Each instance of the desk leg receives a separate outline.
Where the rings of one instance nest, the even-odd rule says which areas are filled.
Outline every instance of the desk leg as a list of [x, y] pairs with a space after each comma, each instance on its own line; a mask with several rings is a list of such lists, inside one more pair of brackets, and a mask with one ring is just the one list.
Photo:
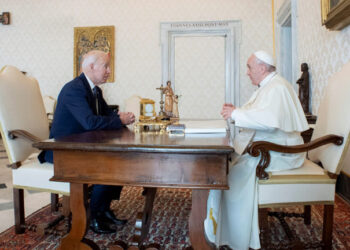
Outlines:
[[70, 206], [72, 214], [72, 226], [69, 234], [61, 240], [61, 243], [59, 247], [60, 250], [67, 249], [81, 250], [84, 249], [99, 249], [95, 243], [90, 240], [84, 238], [87, 230], [87, 226], [89, 222], [89, 218], [88, 218], [86, 210], [87, 206], [87, 184], [83, 184], [71, 183], [70, 186]]
[[192, 190], [192, 207], [189, 220], [189, 228], [190, 240], [193, 250], [206, 250], [215, 249], [215, 246], [212, 244], [207, 242], [205, 238], [204, 225], [204, 221], [206, 217], [207, 209], [207, 201], [209, 193], [209, 190]]
[[152, 213], [153, 209], [153, 204], [157, 189], [155, 188], [145, 188], [146, 192], [146, 198], [143, 216], [142, 221], [142, 228], [141, 241], [142, 243], [147, 236], [151, 222]]
[[133, 245], [141, 245], [146, 237], [147, 237], [149, 229], [151, 222], [152, 212], [153, 208], [153, 204], [157, 189], [155, 188], [144, 188], [145, 192], [145, 204], [144, 208], [143, 213], [138, 213], [136, 222], [135, 227], [135, 234], [132, 241], [133, 241]]

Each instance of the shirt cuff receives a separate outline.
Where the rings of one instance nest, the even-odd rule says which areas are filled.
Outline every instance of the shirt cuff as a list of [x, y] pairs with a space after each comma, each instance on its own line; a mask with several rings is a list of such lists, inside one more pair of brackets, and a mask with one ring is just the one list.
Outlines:
[[234, 122], [235, 120], [237, 115], [237, 111], [236, 113], [237, 109], [234, 109], [232, 113], [231, 114], [231, 118]]

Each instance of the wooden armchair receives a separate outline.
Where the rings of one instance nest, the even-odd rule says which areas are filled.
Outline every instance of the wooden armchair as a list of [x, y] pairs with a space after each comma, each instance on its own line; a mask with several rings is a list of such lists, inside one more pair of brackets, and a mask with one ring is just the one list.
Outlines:
[[[37, 158], [37, 149], [32, 147], [32, 143], [49, 138], [49, 125], [38, 83], [35, 79], [26, 76], [16, 68], [12, 66], [6, 66], [0, 70], [0, 128], [1, 134], [8, 158], [12, 169], [15, 228], [16, 233], [23, 233], [26, 228], [44, 233], [55, 232], [49, 227], [43, 226], [25, 225], [24, 206], [24, 189], [40, 191], [45, 191], [51, 193], [52, 211], [58, 211], [58, 194], [64, 194], [64, 214], [69, 216], [69, 194], [70, 190], [69, 183], [52, 182], [50, 179], [53, 175], [53, 164], [46, 163], [40, 164]], [[48, 224], [54, 225], [57, 221]]]
[[[318, 243], [308, 243], [302, 246], [300, 242], [295, 241], [293, 231], [289, 229], [283, 217], [289, 215], [278, 213], [269, 213], [269, 215], [274, 215], [281, 221], [291, 242], [283, 247], [289, 247], [293, 249], [303, 249], [311, 247], [321, 247], [324, 249], [332, 249], [332, 243], [333, 211], [334, 205], [336, 179], [341, 170], [345, 156], [349, 147], [350, 116], [342, 111], [346, 107], [350, 107], [350, 62], [344, 66], [342, 70], [330, 78], [326, 91], [318, 112], [318, 117], [311, 142], [297, 146], [282, 146], [267, 142], [259, 141], [254, 142], [249, 146], [247, 150], [249, 154], [256, 157], [261, 156], [256, 172], [259, 179], [258, 191], [259, 195], [259, 218], [262, 235], [267, 224], [267, 207], [287, 206], [304, 205], [304, 215], [293, 214], [293, 216], [304, 217], [305, 224], [310, 224], [311, 220], [311, 209], [310, 205], [317, 204], [324, 204], [324, 214], [322, 242]], [[273, 151], [285, 153], [291, 153], [308, 152], [308, 157], [302, 167], [296, 169], [285, 171], [266, 173], [265, 170], [270, 161], [270, 156], [269, 151]]]

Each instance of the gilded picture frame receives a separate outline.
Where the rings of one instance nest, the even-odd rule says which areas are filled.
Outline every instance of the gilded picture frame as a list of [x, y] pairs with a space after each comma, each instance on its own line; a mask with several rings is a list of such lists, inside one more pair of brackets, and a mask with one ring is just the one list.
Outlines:
[[95, 27], [74, 27], [74, 61], [73, 70], [74, 78], [81, 74], [81, 62], [83, 55], [92, 50], [100, 50], [110, 54], [110, 68], [111, 72], [107, 82], [114, 82], [114, 61], [115, 53], [114, 49], [115, 37], [115, 30], [114, 26], [99, 26]]
[[321, 14], [322, 24], [326, 26], [328, 29], [333, 30], [340, 30], [350, 24], [350, 0], [321, 0]]

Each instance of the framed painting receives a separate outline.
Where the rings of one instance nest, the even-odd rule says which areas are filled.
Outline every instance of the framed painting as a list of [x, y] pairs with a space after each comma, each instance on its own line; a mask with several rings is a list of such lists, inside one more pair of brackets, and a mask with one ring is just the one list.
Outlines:
[[350, 0], [321, 0], [321, 12], [322, 24], [326, 26], [328, 29], [335, 30], [339, 30], [345, 27], [350, 24]]
[[111, 72], [107, 82], [114, 82], [114, 43], [115, 39], [114, 34], [115, 34], [115, 30], [114, 26], [101, 26], [97, 27], [75, 27], [74, 30], [74, 70], [73, 68], [74, 77], [77, 77], [81, 72], [81, 64], [83, 56], [88, 52], [92, 50], [100, 50], [110, 54], [110, 68]]

